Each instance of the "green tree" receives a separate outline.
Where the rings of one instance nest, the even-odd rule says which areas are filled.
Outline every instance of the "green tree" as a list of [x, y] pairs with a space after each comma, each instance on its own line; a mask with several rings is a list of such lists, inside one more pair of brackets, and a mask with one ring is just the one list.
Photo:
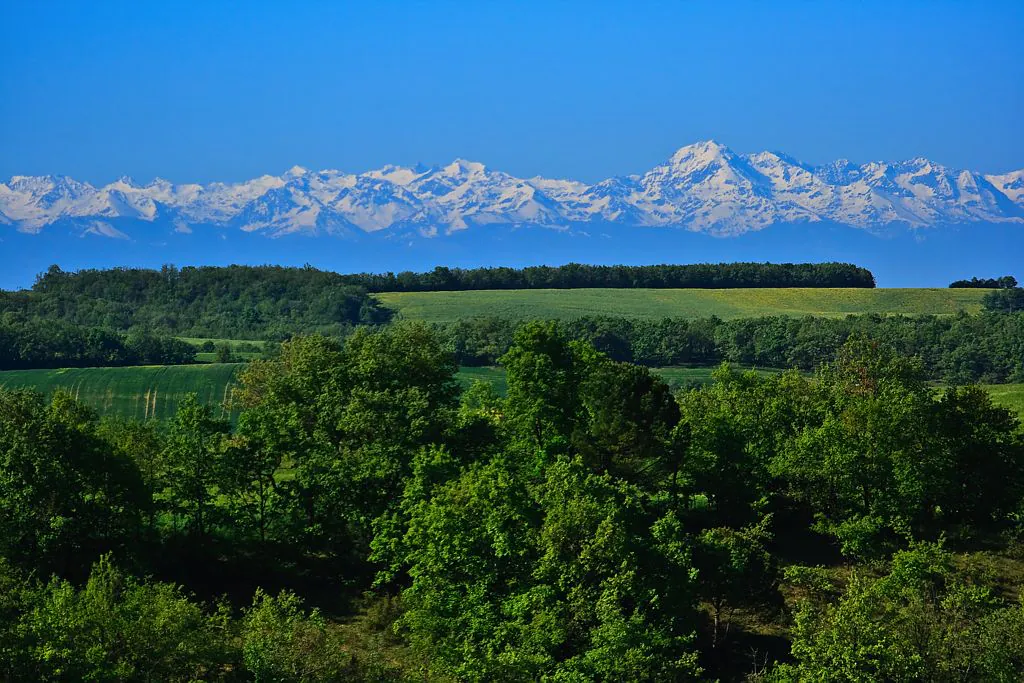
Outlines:
[[686, 680], [697, 675], [696, 659], [691, 647], [694, 623], [692, 574], [688, 540], [674, 517], [656, 518], [645, 505], [643, 491], [609, 475], [592, 473], [579, 459], [558, 458], [535, 483], [522, 469], [501, 455], [487, 464], [470, 464], [457, 478], [430, 487], [417, 499], [406, 498], [410, 521], [401, 544], [412, 585], [402, 594], [406, 611], [399, 622], [414, 642], [444, 670], [465, 680]]
[[737, 530], [726, 527], [707, 529], [699, 534], [694, 552], [694, 561], [697, 571], [699, 598], [709, 606], [712, 620], [712, 648], [719, 648], [720, 640], [728, 636], [732, 616], [736, 609], [744, 607], [763, 608], [778, 608], [781, 604], [781, 596], [778, 592], [778, 572], [775, 560], [766, 547], [773, 537], [769, 529], [771, 518], [769, 514], [756, 524]]
[[389, 582], [404, 574], [409, 582], [401, 597], [406, 611], [399, 622], [419, 650], [429, 654], [439, 669], [465, 680], [685, 680], [698, 675], [693, 647], [695, 586], [689, 539], [679, 519], [665, 509], [671, 431], [678, 414], [667, 388], [644, 371], [615, 364], [586, 344], [569, 341], [557, 326], [537, 323], [523, 326], [506, 358], [509, 393], [506, 401], [473, 395], [460, 414], [460, 420], [480, 420], [496, 428], [496, 444], [470, 453], [436, 448], [420, 449], [404, 488], [400, 511], [377, 524], [373, 557], [387, 566], [379, 580]]
[[256, 406], [244, 411], [240, 417], [236, 432], [228, 442], [224, 452], [224, 468], [223, 487], [233, 519], [240, 528], [253, 532], [262, 544], [271, 536], [286, 530], [289, 499], [286, 490], [277, 480], [279, 472], [287, 465], [295, 461], [295, 447], [301, 428], [298, 411], [292, 406], [280, 406], [275, 409], [265, 406]]
[[964, 681], [1019, 681], [1024, 674], [1024, 605], [1007, 605], [995, 597], [990, 590], [954, 569], [951, 556], [936, 545], [922, 544], [894, 555], [889, 574], [875, 580], [856, 573], [836, 603], [806, 598], [796, 611], [792, 651], [797, 663], [779, 667], [769, 678], [779, 681], [913, 681], [945, 683]]
[[153, 499], [155, 493], [162, 488], [166, 475], [162, 458], [163, 444], [162, 435], [156, 421], [145, 422], [113, 416], [104, 416], [100, 421], [98, 427], [98, 435], [110, 445], [117, 456], [133, 462], [138, 469], [146, 492], [149, 529], [155, 529], [158, 508]]
[[[396, 509], [416, 452], [422, 447], [445, 443], [458, 419], [458, 391], [453, 360], [436, 333], [424, 324], [399, 324], [379, 330], [360, 329], [340, 344], [319, 336], [296, 338], [283, 345], [278, 359], [254, 362], [242, 375], [241, 403], [247, 408], [240, 421], [240, 435], [256, 448], [248, 457], [264, 453], [262, 471], [269, 472], [274, 457], [290, 464], [292, 478], [275, 489], [268, 477], [262, 477], [271, 490], [290, 498], [289, 506], [297, 512], [296, 522], [310, 549], [353, 559], [368, 549], [375, 519]], [[242, 469], [254, 471], [251, 463]]]
[[55, 578], [47, 585], [24, 590], [22, 610], [15, 627], [16, 636], [12, 680], [61, 681], [185, 681], [226, 679], [237, 657], [226, 609], [219, 609], [209, 615], [173, 584], [140, 582], [122, 573], [105, 556], [95, 565], [85, 586], [77, 590], [72, 584]]
[[216, 497], [225, 485], [225, 469], [223, 458], [225, 436], [230, 430], [229, 422], [214, 417], [212, 408], [200, 402], [195, 394], [189, 394], [180, 402], [173, 418], [169, 421], [162, 457], [166, 474], [161, 498], [171, 510], [185, 517], [193, 531], [203, 537], [209, 532]]
[[942, 531], [969, 539], [1005, 529], [1012, 514], [1018, 511], [1024, 496], [1024, 436], [1019, 430], [1020, 422], [1010, 410], [993, 405], [989, 392], [977, 386], [947, 389], [932, 406], [931, 429], [937, 440], [935, 463], [926, 485], [929, 496], [929, 507], [935, 511], [932, 534]]
[[316, 609], [306, 612], [301, 600], [292, 593], [283, 592], [274, 598], [259, 590], [254, 597], [252, 606], [245, 610], [242, 627], [243, 661], [247, 672], [255, 682], [296, 683], [312, 683], [320, 681], [361, 680], [354, 657], [347, 652], [338, 632], [330, 628], [321, 614]]
[[645, 368], [625, 363], [618, 363], [605, 359], [593, 359], [580, 385], [579, 392], [582, 410], [573, 433], [572, 446], [595, 471], [609, 473], [653, 490], [663, 486], [677, 459], [671, 449], [672, 431], [679, 419], [679, 408], [667, 385]]
[[566, 448], [581, 409], [579, 393], [582, 379], [586, 373], [588, 364], [596, 360], [596, 353], [583, 344], [569, 342], [555, 322], [532, 322], [516, 330], [513, 347], [499, 360], [505, 368], [508, 388], [506, 407], [507, 418], [531, 451], [539, 453], [552, 449], [557, 452]]
[[768, 505], [780, 505], [780, 489], [771, 472], [772, 464], [792, 437], [806, 426], [820, 423], [821, 401], [812, 384], [793, 371], [765, 378], [753, 372], [737, 372], [727, 364], [714, 371], [712, 384], [679, 396], [681, 419], [675, 434], [681, 491], [686, 499], [692, 500], [699, 496], [707, 500], [706, 511], [694, 510], [690, 515], [703, 517], [705, 526], [739, 528], [755, 521]]
[[54, 570], [65, 574], [78, 572], [104, 551], [127, 548], [140, 531], [140, 517], [149, 502], [137, 465], [116, 452], [97, 434], [96, 415], [73, 400], [68, 394], [58, 393], [47, 403], [39, 393], [0, 390], [0, 555], [18, 565], [47, 573]]
[[921, 379], [919, 366], [876, 344], [859, 340], [848, 343], [837, 363], [825, 367], [819, 374], [818, 382], [825, 408], [822, 422], [806, 426], [791, 439], [771, 465], [774, 474], [785, 481], [792, 495], [817, 515], [817, 528], [838, 538], [846, 553], [861, 556], [877, 555], [894, 550], [923, 525], [928, 514], [926, 483], [935, 469], [936, 445], [928, 423], [933, 401], [930, 390]]
[[228, 363], [237, 362], [237, 357], [231, 345], [226, 342], [222, 342], [217, 344], [214, 351], [215, 355], [215, 362], [220, 363]]

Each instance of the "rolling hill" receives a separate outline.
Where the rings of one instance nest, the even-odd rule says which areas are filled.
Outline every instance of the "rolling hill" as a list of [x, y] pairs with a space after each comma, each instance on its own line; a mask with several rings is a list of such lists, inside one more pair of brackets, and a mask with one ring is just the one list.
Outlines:
[[446, 322], [475, 317], [498, 317], [514, 319], [544, 318], [559, 319], [604, 315], [638, 318], [684, 317], [695, 318], [714, 316], [724, 319], [773, 315], [800, 316], [840, 316], [863, 313], [922, 315], [950, 315], [963, 311], [974, 314], [982, 309], [981, 300], [988, 290], [970, 289], [737, 289], [729, 290], [663, 289], [494, 290], [453, 292], [384, 293], [375, 295], [384, 305], [398, 312], [400, 317], [431, 322]]
[[229, 401], [236, 374], [243, 364], [226, 364], [59, 369], [55, 370], [24, 370], [0, 372], [0, 389], [30, 388], [46, 393], [61, 389], [67, 390], [79, 400], [101, 413], [136, 419], [164, 419], [174, 414], [178, 404], [188, 393], [196, 393], [202, 402], [215, 407], [217, 416], [230, 417], [236, 416], [224, 405]]

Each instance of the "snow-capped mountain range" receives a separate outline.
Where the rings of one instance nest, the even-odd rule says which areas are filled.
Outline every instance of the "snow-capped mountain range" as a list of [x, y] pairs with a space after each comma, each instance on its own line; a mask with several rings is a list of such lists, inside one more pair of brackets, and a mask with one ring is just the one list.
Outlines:
[[676, 227], [719, 235], [734, 235], [782, 223], [827, 222], [874, 230], [892, 225], [915, 228], [972, 223], [1024, 223], [1024, 170], [998, 175], [949, 168], [922, 158], [892, 163], [875, 162], [859, 165], [843, 160], [822, 166], [807, 165], [780, 153], [740, 154], [709, 140], [681, 148], [664, 163], [642, 174], [610, 178], [594, 184], [537, 177], [522, 179], [461, 159], [437, 168], [389, 166], [356, 175], [333, 170], [314, 172], [296, 166], [281, 176], [265, 176], [240, 183], [174, 184], [160, 178], [142, 187], [126, 177], [99, 188], [64, 176], [15, 176], [0, 185], [0, 222], [26, 233], [37, 233], [54, 224], [68, 225], [80, 232], [125, 238], [124, 226], [138, 221], [156, 223], [185, 234], [202, 225], [276, 236], [297, 233], [347, 235], [385, 231], [413, 232], [427, 237], [487, 225], [566, 227], [593, 224]]

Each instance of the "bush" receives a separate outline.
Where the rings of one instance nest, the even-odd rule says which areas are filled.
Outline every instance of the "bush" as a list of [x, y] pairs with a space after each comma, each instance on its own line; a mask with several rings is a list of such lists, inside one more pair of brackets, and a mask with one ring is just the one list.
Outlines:
[[317, 609], [306, 613], [300, 599], [292, 593], [284, 592], [273, 598], [259, 589], [250, 608], [245, 612], [243, 630], [243, 657], [245, 666], [256, 681], [294, 681], [299, 682], [351, 680], [356, 671], [354, 658], [345, 650], [337, 631], [331, 630]]

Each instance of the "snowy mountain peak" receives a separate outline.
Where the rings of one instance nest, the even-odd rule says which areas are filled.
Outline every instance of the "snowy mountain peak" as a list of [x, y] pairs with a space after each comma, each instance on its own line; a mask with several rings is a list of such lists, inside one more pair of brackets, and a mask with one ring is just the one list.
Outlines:
[[677, 166], [706, 165], [734, 155], [728, 147], [711, 140], [707, 140], [682, 147], [675, 152], [669, 160], [670, 165]]
[[293, 233], [348, 235], [385, 230], [431, 235], [495, 224], [559, 227], [605, 222], [624, 225], [677, 227], [716, 234], [737, 234], [781, 223], [834, 223], [876, 229], [895, 224], [922, 227], [979, 222], [1024, 223], [1024, 170], [995, 175], [950, 168], [921, 157], [905, 161], [858, 164], [843, 159], [820, 166], [807, 165], [782, 152], [738, 153], [711, 139], [679, 148], [667, 161], [642, 174], [614, 177], [592, 184], [566, 179], [521, 179], [461, 158], [439, 167], [389, 165], [359, 174], [333, 170], [311, 171], [296, 165], [280, 176], [267, 175], [239, 183], [177, 184], [158, 178], [142, 187], [126, 176], [100, 188], [65, 176], [13, 176], [0, 186], [0, 223], [31, 234], [59, 222], [77, 227], [79, 233], [131, 237], [131, 221], [166, 224], [182, 234], [204, 224], [276, 236]]
[[404, 186], [409, 184], [418, 177], [424, 174], [428, 170], [420, 165], [410, 168], [393, 165], [386, 165], [380, 169], [368, 172], [364, 175], [375, 178], [386, 180], [395, 184]]
[[445, 174], [454, 176], [461, 175], [484, 174], [487, 170], [484, 164], [463, 159], [458, 158], [443, 168]]

